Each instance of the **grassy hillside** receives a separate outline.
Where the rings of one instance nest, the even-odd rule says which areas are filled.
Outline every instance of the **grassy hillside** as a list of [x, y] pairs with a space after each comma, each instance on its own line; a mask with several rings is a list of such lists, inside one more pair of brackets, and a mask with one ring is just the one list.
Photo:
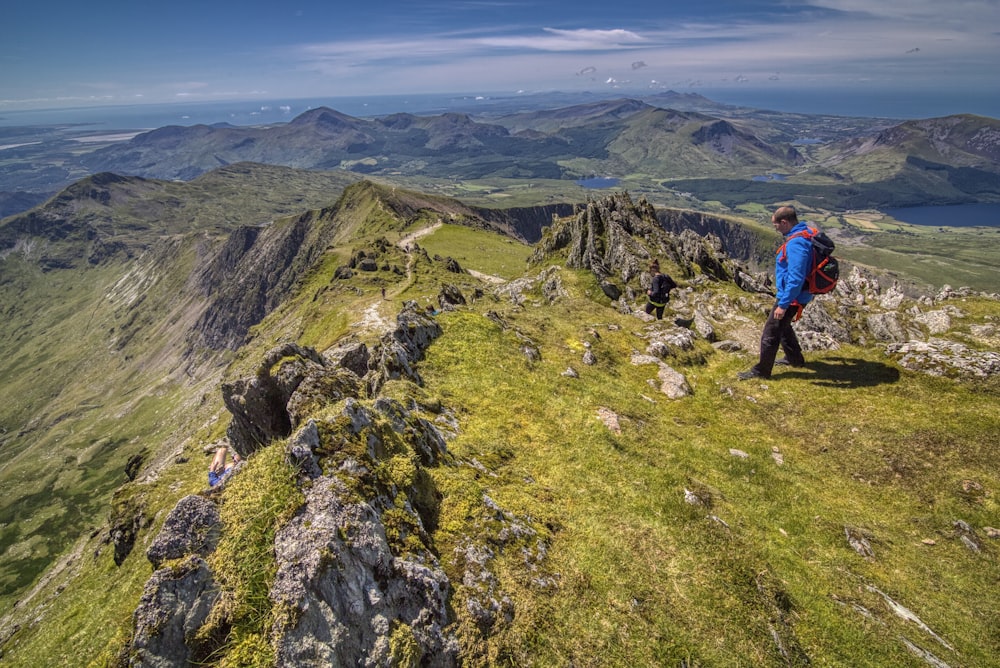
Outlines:
[[[487, 281], [446, 271], [433, 255], [454, 257], [466, 269], [507, 278], [536, 275], [543, 267], [521, 270], [530, 249], [496, 234], [424, 221], [428, 235], [416, 239], [430, 259], [388, 248], [381, 259], [402, 272], [377, 271], [333, 282], [332, 271], [387, 230], [375, 224], [372, 233], [331, 248], [292, 299], [256, 328], [253, 340], [236, 354], [225, 376], [245, 376], [274, 342], [290, 339], [323, 350], [345, 336], [374, 341], [406, 300], [432, 304], [443, 282], [481, 299], [436, 317], [444, 331], [420, 364], [420, 402], [453, 411], [457, 421], [448, 464], [429, 471], [443, 497], [432, 544], [455, 585], [455, 616], [463, 625], [461, 567], [455, 550], [464, 536], [481, 530], [478, 510], [484, 495], [538, 533], [530, 554], [497, 546], [494, 596], [509, 602], [510, 620], [482, 643], [466, 635], [471, 665], [603, 666], [860, 665], [922, 666], [922, 650], [951, 665], [1000, 666], [997, 542], [984, 529], [997, 524], [1000, 477], [993, 462], [1000, 432], [996, 382], [971, 384], [901, 370], [878, 346], [809, 354], [810, 367], [781, 372], [770, 382], [736, 383], [735, 374], [751, 364], [751, 353], [720, 353], [703, 341], [667, 361], [687, 378], [694, 394], [672, 401], [657, 390], [656, 367], [629, 363], [673, 317], [690, 317], [690, 302], [675, 302], [664, 321], [650, 324], [615, 310], [589, 272], [556, 270], [566, 296], [550, 304], [535, 287], [521, 305], [491, 293]], [[114, 504], [146, 504], [150, 525], [142, 528], [135, 550], [116, 568], [99, 535], [83, 533], [73, 558], [18, 608], [21, 628], [0, 630], [4, 662], [12, 666], [79, 665], [81, 655], [96, 665], [114, 665], [149, 567], [143, 553], [176, 498], [203, 489], [208, 447], [225, 427], [218, 392], [199, 387], [150, 398], [150, 413], [197, 398], [174, 461], [153, 479], [126, 484]], [[266, 537], [282, 518], [256, 514], [244, 500], [277, 498], [281, 469], [277, 443], [253, 458], [238, 487], [227, 490], [222, 504], [248, 532], [227, 555], [229, 569], [268, 573]], [[251, 665], [268, 654], [246, 642], [267, 630], [272, 612], [257, 601], [231, 639], [243, 654], [211, 657], [212, 665]], [[952, 326], [959, 329], [998, 317], [996, 302], [969, 299]], [[752, 343], [759, 332], [759, 318], [731, 319], [719, 336]], [[712, 284], [701, 294], [732, 303], [753, 298], [726, 284]], [[958, 521], [974, 529], [982, 549], [970, 550]], [[521, 351], [529, 340], [541, 357], [530, 362]], [[867, 557], [851, 547], [850, 540], [868, 543]], [[144, 441], [153, 447], [167, 437], [163, 432]], [[581, 363], [588, 346], [597, 363]], [[383, 220], [369, 208], [364, 221]], [[151, 422], [137, 413], [136, 428]]]

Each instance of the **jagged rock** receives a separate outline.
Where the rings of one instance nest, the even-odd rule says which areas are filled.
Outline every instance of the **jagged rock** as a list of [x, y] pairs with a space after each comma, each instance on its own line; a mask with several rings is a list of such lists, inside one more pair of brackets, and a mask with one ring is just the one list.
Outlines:
[[388, 665], [392, 624], [404, 625], [420, 654], [420, 666], [457, 666], [457, 642], [444, 631], [450, 621], [446, 604], [451, 584], [429, 551], [407, 557], [393, 556], [378, 512], [372, 503], [351, 501], [353, 495], [335, 478], [320, 477], [307, 491], [305, 507], [280, 530], [275, 539], [275, 554], [278, 567], [270, 596], [274, 605], [288, 613], [276, 621], [272, 631], [279, 666], [323, 666]]
[[1000, 373], [1000, 353], [989, 351], [975, 351], [962, 344], [938, 338], [932, 338], [926, 342], [917, 341], [889, 344], [886, 348], [886, 353], [891, 356], [898, 356], [900, 365], [908, 369], [936, 376], [955, 376], [977, 378], [986, 378]]
[[492, 310], [488, 310], [483, 316], [495, 324], [503, 330], [509, 329], [509, 325], [505, 319], [498, 313]]
[[524, 345], [521, 347], [521, 351], [530, 365], [539, 362], [541, 359], [541, 354], [538, 348], [531, 345]]
[[323, 473], [313, 452], [320, 446], [318, 429], [314, 420], [309, 419], [304, 426], [295, 433], [289, 440], [286, 450], [289, 462], [303, 475], [311, 479], [318, 477]]
[[739, 268], [734, 274], [733, 279], [736, 285], [747, 292], [760, 293], [773, 293], [773, 289], [770, 277], [765, 274], [751, 274]]
[[870, 543], [868, 534], [863, 530], [856, 527], [845, 526], [845, 535], [849, 545], [860, 555], [868, 560], [873, 560], [875, 555]]
[[[615, 275], [626, 283], [641, 275], [650, 258], [650, 253], [637, 240], [651, 234], [655, 230], [662, 232], [656, 220], [654, 209], [644, 198], [634, 205], [627, 193], [617, 193], [597, 201], [588, 201], [587, 206], [574, 217], [563, 224], [552, 226], [549, 234], [540, 241], [530, 259], [531, 263], [538, 263], [557, 250], [568, 248], [566, 267], [587, 269], [593, 272], [601, 283]], [[619, 297], [608, 294], [615, 302]]]
[[374, 258], [365, 257], [361, 258], [357, 264], [357, 268], [362, 271], [371, 272], [376, 272], [379, 268], [377, 263]]
[[386, 381], [403, 378], [410, 380], [420, 385], [422, 380], [412, 365], [421, 359], [424, 351], [442, 332], [440, 325], [413, 301], [407, 301], [397, 317], [397, 324], [394, 330], [384, 335], [373, 352], [373, 358], [370, 363], [373, 367], [368, 378], [369, 394], [374, 396]]
[[597, 411], [598, 419], [611, 431], [617, 435], [621, 435], [621, 429], [619, 416], [615, 412], [608, 408], [604, 407], [599, 407]]
[[926, 327], [930, 335], [938, 335], [946, 333], [951, 327], [951, 319], [946, 310], [935, 310], [916, 315], [913, 320]]
[[[292, 421], [286, 407], [292, 394], [311, 369], [325, 368], [325, 361], [316, 351], [289, 343], [270, 350], [258, 368], [255, 377], [222, 384], [223, 401], [233, 417], [227, 430], [227, 436], [233, 448], [244, 458], [274, 439], [287, 437], [291, 433]], [[276, 374], [272, 375], [272, 367], [282, 362]]]
[[130, 457], [125, 466], [125, 475], [129, 481], [134, 481], [141, 467], [144, 460], [144, 453], [140, 453]]
[[622, 293], [621, 289], [616, 285], [614, 283], [607, 280], [602, 280], [600, 283], [600, 287], [602, 291], [607, 297], [613, 301], [617, 300], [621, 297]]
[[674, 327], [664, 330], [653, 329], [649, 332], [647, 352], [658, 357], [663, 358], [674, 355], [676, 351], [684, 351], [693, 349], [695, 344], [694, 334], [690, 330], [679, 327]]
[[452, 273], [463, 273], [463, 270], [458, 262], [451, 257], [447, 257], [445, 261], [445, 266], [446, 270]]
[[956, 520], [953, 524], [959, 539], [970, 550], [977, 553], [982, 551], [982, 542], [968, 523], [963, 520]]
[[870, 333], [876, 340], [894, 342], [901, 342], [906, 341], [908, 337], [901, 324], [897, 313], [893, 312], [888, 312], [869, 315], [867, 319], [867, 326]]
[[684, 375], [676, 371], [668, 365], [660, 362], [657, 376], [660, 382], [660, 391], [671, 399], [679, 399], [691, 394], [691, 389]]
[[339, 280], [345, 280], [349, 279], [353, 277], [354, 273], [350, 267], [346, 266], [340, 266], [335, 269], [333, 274], [333, 278]]
[[157, 570], [146, 584], [138, 606], [133, 616], [135, 632], [131, 644], [130, 666], [154, 668], [172, 668], [189, 665], [197, 659], [197, 642], [195, 635], [205, 622], [219, 595], [214, 577], [204, 560], [193, 556], [177, 567]]
[[840, 347], [839, 343], [831, 336], [813, 331], [806, 330], [798, 333], [798, 337], [801, 347], [805, 351], [820, 351], [835, 350]]
[[872, 301], [876, 301], [881, 292], [881, 288], [878, 279], [874, 274], [855, 265], [847, 276], [840, 278], [835, 293], [858, 305]]
[[[847, 343], [851, 342], [851, 331], [842, 321], [834, 318], [825, 306], [831, 300], [827, 297], [819, 296], [803, 310], [801, 320], [795, 325], [797, 333], [801, 334], [807, 332], [812, 332], [822, 336], [816, 338], [821, 341]], [[820, 348], [806, 348], [806, 350], [816, 350], [836, 348], [836, 344], [832, 346], [827, 345]]]
[[522, 305], [526, 300], [525, 292], [533, 287], [537, 280], [527, 277], [512, 280], [497, 287], [494, 292], [498, 299], [507, 299], [512, 303], [516, 305]]
[[996, 337], [998, 331], [996, 326], [992, 324], [987, 324], [983, 325], [971, 325], [969, 329], [972, 335], [978, 338], [987, 339]]
[[550, 268], [546, 273], [547, 275], [542, 284], [541, 290], [544, 297], [550, 303], [554, 303], [557, 299], [566, 297], [568, 294], [563, 286], [561, 278], [556, 268]]
[[191, 347], [203, 345], [213, 350], [234, 350], [243, 344], [250, 329], [284, 301], [302, 275], [325, 248], [332, 230], [325, 230], [314, 234], [314, 220], [307, 214], [285, 223], [262, 226], [243, 226], [232, 232], [224, 245], [195, 278], [196, 286], [210, 302], [191, 330], [190, 339]]
[[460, 290], [454, 285], [447, 284], [442, 286], [437, 298], [438, 303], [443, 310], [458, 305], [466, 305], [466, 299]]
[[139, 531], [149, 524], [145, 514], [145, 505], [140, 494], [139, 496], [125, 496], [121, 499], [115, 499], [109, 523], [109, 528], [105, 543], [109, 542], [113, 545], [115, 565], [120, 566], [132, 551]]
[[690, 230], [684, 230], [678, 236], [679, 253], [689, 262], [699, 267], [702, 274], [720, 280], [731, 280], [730, 272], [726, 267], [728, 258], [722, 248], [722, 244], [718, 237], [711, 234], [702, 236]]
[[582, 358], [582, 363], [585, 365], [591, 366], [597, 363], [596, 357], [591, 350], [586, 350]]
[[423, 418], [411, 415], [397, 400], [380, 397], [375, 401], [374, 409], [389, 421], [394, 433], [402, 437], [419, 456], [421, 465], [426, 466], [436, 466], [443, 457], [447, 455], [447, 447], [444, 439], [439, 430], [431, 423]]
[[202, 496], [188, 495], [180, 500], [168, 515], [161, 530], [147, 550], [146, 556], [156, 570], [163, 562], [191, 555], [205, 556], [214, 551], [220, 535], [221, 521], [216, 504]]
[[504, 552], [516, 551], [527, 570], [536, 574], [530, 583], [541, 589], [551, 589], [557, 578], [542, 574], [539, 568], [548, 551], [548, 545], [528, 522], [502, 509], [485, 493], [482, 498], [482, 511], [472, 535], [485, 535], [490, 537], [485, 541], [465, 537], [454, 551], [463, 586], [462, 597], [465, 609], [470, 613], [480, 633], [485, 635], [509, 623], [514, 617], [514, 602], [501, 591], [499, 581], [488, 566]]
[[288, 398], [285, 407], [292, 429], [298, 427], [306, 419], [324, 406], [348, 397], [358, 397], [362, 390], [361, 379], [353, 372], [345, 368], [335, 368], [323, 366], [309, 366], [306, 370], [306, 375]]
[[693, 326], [696, 332], [700, 335], [707, 341], [712, 342], [716, 341], [716, 335], [714, 327], [702, 309], [696, 309], [694, 315]]
[[894, 282], [890, 287], [883, 292], [879, 300], [880, 306], [887, 310], [895, 310], [899, 308], [906, 296], [897, 282]]
[[742, 345], [736, 341], [727, 339], [727, 340], [718, 341], [712, 344], [713, 348], [719, 351], [726, 352], [737, 352], [742, 350]]
[[353, 342], [339, 345], [325, 352], [324, 356], [335, 366], [339, 366], [350, 371], [359, 377], [365, 376], [368, 372], [370, 353], [366, 345], [360, 342]]
[[568, 367], [561, 375], [565, 377], [572, 378], [579, 378], [579, 375], [577, 371], [571, 367]]

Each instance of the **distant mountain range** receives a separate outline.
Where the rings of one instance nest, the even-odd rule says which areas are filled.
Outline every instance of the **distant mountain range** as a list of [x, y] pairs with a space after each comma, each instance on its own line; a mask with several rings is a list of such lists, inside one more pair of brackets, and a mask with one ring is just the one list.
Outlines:
[[705, 201], [719, 201], [726, 205], [794, 199], [827, 210], [1000, 201], [1000, 120], [968, 115], [903, 122], [887, 120], [789, 114], [721, 105], [698, 95], [670, 92], [646, 98], [602, 100], [561, 107], [527, 111], [499, 106], [477, 115], [450, 112], [436, 115], [393, 114], [374, 118], [356, 118], [325, 107], [311, 109], [287, 123], [249, 127], [224, 124], [164, 127], [69, 156], [62, 144], [49, 155], [60, 167], [46, 167], [40, 157], [33, 166], [6, 169], [0, 199], [0, 215], [11, 215], [38, 202], [38, 192], [49, 180], [64, 180], [72, 174], [104, 172], [185, 181], [228, 164], [252, 162], [315, 170], [340, 170], [390, 179], [397, 178], [475, 182], [501, 179], [571, 181], [598, 175], [619, 179], [623, 188], [637, 190], [650, 197], [681, 193]]

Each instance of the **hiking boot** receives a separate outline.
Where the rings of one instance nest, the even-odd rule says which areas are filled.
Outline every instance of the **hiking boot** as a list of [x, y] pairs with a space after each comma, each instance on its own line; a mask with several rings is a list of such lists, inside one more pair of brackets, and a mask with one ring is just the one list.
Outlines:
[[795, 368], [805, 367], [805, 362], [794, 362], [790, 361], [787, 357], [778, 358], [774, 363], [775, 366], [787, 366]]
[[738, 380], [748, 380], [756, 378], [768, 379], [771, 376], [765, 376], [755, 369], [751, 368], [750, 370], [743, 372], [738, 373], [737, 376]]

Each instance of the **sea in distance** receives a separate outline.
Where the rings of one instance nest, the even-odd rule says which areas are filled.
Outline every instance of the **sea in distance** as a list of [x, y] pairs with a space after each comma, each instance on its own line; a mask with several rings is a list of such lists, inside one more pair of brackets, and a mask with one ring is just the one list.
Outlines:
[[[80, 107], [0, 112], [0, 127], [36, 125], [81, 125], [90, 130], [148, 130], [166, 126], [227, 123], [238, 126], [259, 125], [288, 122], [309, 109], [325, 106], [348, 115], [363, 118], [399, 113], [438, 114], [452, 111], [468, 113], [501, 114], [566, 106], [605, 99], [653, 96], [662, 91], [623, 91], [559, 92], [528, 94], [506, 93], [472, 94], [435, 94], [321, 97], [300, 99], [197, 102]], [[785, 91], [780, 93], [747, 89], [711, 89], [692, 88], [681, 92], [697, 93], [719, 103], [794, 113], [901, 119], [928, 118], [968, 112], [1000, 119], [1000, 91], [985, 91], [974, 95], [950, 96], [937, 93], [897, 95], [890, 92], [864, 91]]]
[[1000, 203], [973, 203], [956, 205], [938, 206], [930, 206], [884, 209], [883, 213], [897, 220], [915, 225], [926, 226], [957, 227], [974, 227], [978, 226], [995, 227], [1000, 227]]

